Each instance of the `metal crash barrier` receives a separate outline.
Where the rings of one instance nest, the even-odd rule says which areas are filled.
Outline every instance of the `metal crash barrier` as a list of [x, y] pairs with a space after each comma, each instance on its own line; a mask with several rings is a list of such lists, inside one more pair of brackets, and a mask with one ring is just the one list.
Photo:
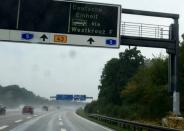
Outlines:
[[138, 122], [134, 122], [121, 119], [114, 118], [101, 115], [95, 114], [88, 114], [88, 117], [96, 119], [100, 121], [102, 121], [106, 123], [114, 125], [127, 129], [131, 131], [182, 131], [178, 129], [169, 128], [166, 128], [164, 127], [151, 125], [139, 123]]

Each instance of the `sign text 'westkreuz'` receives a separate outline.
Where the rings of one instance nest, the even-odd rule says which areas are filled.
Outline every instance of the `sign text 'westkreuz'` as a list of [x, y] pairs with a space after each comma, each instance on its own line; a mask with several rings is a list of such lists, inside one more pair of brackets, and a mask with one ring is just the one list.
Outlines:
[[28, 42], [33, 43], [39, 43], [69, 45], [89, 46], [102, 47], [117, 48], [119, 47], [121, 15], [121, 5], [115, 5], [107, 4], [84, 2], [74, 2], [46, 0], [9, 0], [4, 1], [0, 6], [0, 40], [3, 41]]

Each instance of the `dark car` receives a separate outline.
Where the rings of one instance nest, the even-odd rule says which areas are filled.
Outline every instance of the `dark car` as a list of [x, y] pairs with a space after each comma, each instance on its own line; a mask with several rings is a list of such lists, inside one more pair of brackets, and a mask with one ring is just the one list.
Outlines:
[[0, 115], [5, 115], [6, 113], [6, 107], [2, 105], [0, 105]]
[[48, 106], [44, 106], [41, 108], [45, 111], [48, 111], [48, 109], [49, 111]]
[[34, 114], [34, 110], [32, 106], [24, 106], [22, 110], [22, 113], [25, 114]]

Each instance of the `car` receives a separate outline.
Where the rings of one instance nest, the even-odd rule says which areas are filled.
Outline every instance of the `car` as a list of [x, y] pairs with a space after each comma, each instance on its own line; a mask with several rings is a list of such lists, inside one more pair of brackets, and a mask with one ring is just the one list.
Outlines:
[[48, 106], [43, 106], [42, 108], [44, 111], [48, 111]]
[[25, 114], [34, 114], [34, 108], [31, 106], [24, 106], [22, 110], [22, 113]]
[[0, 105], [0, 115], [5, 115], [6, 113], [6, 107], [2, 105]]

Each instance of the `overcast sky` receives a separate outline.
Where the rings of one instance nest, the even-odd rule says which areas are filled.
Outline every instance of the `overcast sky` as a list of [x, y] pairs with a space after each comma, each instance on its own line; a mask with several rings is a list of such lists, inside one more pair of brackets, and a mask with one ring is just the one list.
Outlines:
[[[6, 42], [0, 42], [0, 84], [4, 86], [14, 84], [20, 85], [20, 86], [32, 91], [36, 94], [48, 98], [53, 95], [66, 93], [73, 94], [84, 94], [97, 98], [98, 94], [98, 87], [101, 74], [105, 63], [109, 60], [114, 57], [118, 57], [119, 52], [120, 52], [127, 48], [127, 46], [123, 46], [119, 49], [88, 48], [84, 47], [60, 46], [32, 44], [10, 43]], [[184, 7], [183, 9], [184, 1], [182, 0], [153, 0], [155, 1], [147, 0], [97, 0], [90, 0], [90, 1], [106, 3], [117, 4], [121, 4], [123, 8], [136, 9], [152, 11], [157, 11], [171, 13], [176, 13], [180, 14], [180, 36], [184, 30], [184, 14]], [[160, 24], [169, 25], [172, 21], [166, 19], [162, 20], [157, 18], [139, 17], [127, 16], [121, 18], [123, 21], [138, 22], [156, 24]], [[143, 48], [139, 48], [142, 52], [147, 58], [152, 58], [153, 55], [158, 56], [160, 52], [165, 55], [165, 50], [157, 49]]]

